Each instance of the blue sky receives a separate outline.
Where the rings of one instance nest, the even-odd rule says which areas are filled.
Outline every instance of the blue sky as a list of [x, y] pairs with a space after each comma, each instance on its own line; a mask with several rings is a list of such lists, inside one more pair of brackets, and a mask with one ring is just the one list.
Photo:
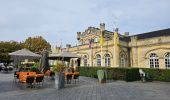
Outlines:
[[132, 35], [152, 31], [168, 28], [170, 28], [170, 0], [0, 0], [0, 40], [3, 41], [15, 40], [16, 41], [24, 41], [26, 38], [36, 36], [42, 36], [54, 47], [58, 43], [62, 42], [63, 47], [68, 43], [75, 45], [77, 44], [76, 35], [77, 31], [83, 32], [88, 26], [99, 27], [99, 23], [106, 23], [106, 30], [113, 31], [113, 27], [118, 27], [121, 34], [124, 34], [124, 32], [130, 32], [130, 35]]

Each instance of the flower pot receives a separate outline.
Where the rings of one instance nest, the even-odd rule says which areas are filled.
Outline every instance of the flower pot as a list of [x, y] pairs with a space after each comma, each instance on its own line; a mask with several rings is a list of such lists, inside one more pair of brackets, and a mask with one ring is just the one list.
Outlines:
[[64, 77], [64, 73], [63, 72], [59, 72], [55, 74], [55, 87], [56, 89], [60, 89], [64, 88], [65, 81]]
[[58, 86], [59, 82], [59, 76], [57, 72], [55, 75], [55, 88], [58, 89], [60, 88]]

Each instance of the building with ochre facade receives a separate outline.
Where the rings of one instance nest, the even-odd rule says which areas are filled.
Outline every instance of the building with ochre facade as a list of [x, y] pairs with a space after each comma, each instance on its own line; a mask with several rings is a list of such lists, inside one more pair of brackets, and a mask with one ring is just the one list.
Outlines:
[[[130, 67], [151, 68], [161, 68], [165, 69], [166, 68], [170, 68], [170, 29], [159, 30], [151, 32], [145, 33], [129, 36], [129, 32], [125, 32], [125, 34], [120, 34], [116, 28], [113, 32], [105, 30], [105, 24], [101, 23], [99, 28], [92, 27], [88, 27], [84, 32], [77, 32], [77, 36], [78, 44], [77, 46], [66, 45], [66, 47], [61, 50], [70, 52], [75, 53], [81, 57], [80, 62], [80, 66], [91, 66], [96, 67], [94, 66], [113, 67]], [[101, 32], [102, 34], [102, 46], [100, 42], [101, 40]], [[116, 33], [118, 33], [118, 36], [116, 36]]]

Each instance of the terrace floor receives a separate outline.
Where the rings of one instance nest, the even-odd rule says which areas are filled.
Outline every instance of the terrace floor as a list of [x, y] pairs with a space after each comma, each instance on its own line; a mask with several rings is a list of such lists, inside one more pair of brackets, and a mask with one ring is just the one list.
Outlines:
[[45, 78], [44, 86], [41, 88], [26, 88], [17, 84], [13, 83], [13, 72], [6, 73], [0, 72], [0, 100], [170, 100], [170, 83], [168, 82], [150, 82], [142, 83], [139, 81], [134, 82], [114, 81], [110, 81], [105, 84], [99, 84], [96, 79], [92, 78], [82, 77], [81, 76], [79, 82], [75, 84], [74, 82], [70, 85], [71, 84], [64, 86], [66, 87], [60, 90], [56, 90], [54, 87], [54, 81], [50, 80], [49, 78]]

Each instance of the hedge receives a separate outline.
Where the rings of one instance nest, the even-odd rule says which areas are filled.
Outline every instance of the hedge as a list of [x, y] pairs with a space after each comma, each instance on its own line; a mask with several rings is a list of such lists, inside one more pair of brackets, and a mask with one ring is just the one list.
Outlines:
[[[112, 80], [124, 80], [128, 82], [131, 81], [135, 81], [140, 80], [139, 69], [139, 68], [121, 68], [105, 67], [79, 67], [79, 71], [81, 76], [83, 76], [97, 78], [97, 70], [98, 70], [102, 69], [107, 71], [107, 79]], [[156, 69], [144, 68], [140, 68], [143, 69], [143, 71], [151, 77], [153, 81], [159, 81], [170, 82], [170, 69]]]
[[131, 81], [135, 81], [140, 79], [139, 74], [138, 68], [118, 68], [102, 67], [79, 67], [79, 71], [81, 76], [83, 76], [97, 78], [97, 70], [101, 70], [99, 69], [106, 70], [107, 72], [107, 79], [112, 80], [120, 80]]
[[170, 70], [168, 69], [152, 69], [142, 68], [144, 72], [148, 73], [154, 81], [161, 81], [170, 82]]

